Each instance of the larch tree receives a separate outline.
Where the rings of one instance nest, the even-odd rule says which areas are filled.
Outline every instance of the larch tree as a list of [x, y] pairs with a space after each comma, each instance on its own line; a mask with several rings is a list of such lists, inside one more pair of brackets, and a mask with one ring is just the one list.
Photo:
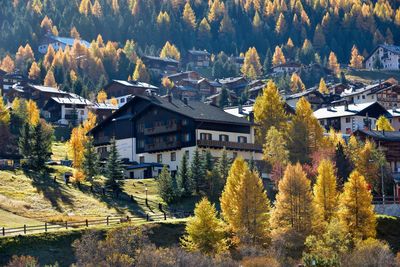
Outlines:
[[220, 0], [215, 0], [211, 2], [209, 2], [209, 4], [211, 3], [210, 10], [209, 8], [208, 21], [211, 23], [218, 20], [222, 17], [225, 12], [225, 7], [224, 2], [223, 2]]
[[54, 74], [52, 70], [49, 70], [46, 75], [44, 81], [44, 85], [49, 87], [53, 87], [56, 88], [57, 86], [56, 80], [55, 79]]
[[342, 224], [351, 235], [353, 238], [362, 239], [366, 239], [370, 237], [374, 238], [376, 234], [376, 220], [374, 210], [372, 203], [372, 195], [368, 188], [368, 185], [364, 177], [357, 171], [355, 171], [350, 174], [349, 180], [345, 183], [343, 192], [340, 196], [339, 218]]
[[248, 164], [241, 158], [237, 158], [234, 162], [229, 173], [228, 178], [220, 199], [223, 218], [229, 225], [242, 242], [250, 241], [253, 243], [265, 243], [269, 237], [269, 214], [270, 204], [264, 189], [264, 187], [258, 173], [250, 170]]
[[276, 185], [278, 185], [280, 179], [282, 178], [284, 170], [289, 161], [289, 153], [287, 149], [287, 144], [283, 134], [277, 130], [273, 125], [268, 131], [265, 140], [263, 147], [263, 159], [268, 162], [271, 166], [273, 171], [273, 179]]
[[186, 235], [180, 240], [183, 247], [190, 251], [199, 251], [206, 254], [214, 255], [224, 251], [227, 249], [227, 245], [222, 222], [217, 217], [217, 212], [215, 206], [208, 201], [207, 198], [204, 198], [196, 204], [194, 211], [194, 216], [189, 219], [185, 229]]
[[98, 103], [104, 103], [107, 99], [108, 98], [107, 94], [104, 90], [100, 90], [97, 94], [97, 97], [96, 98]]
[[250, 47], [252, 48], [249, 48], [245, 55], [243, 66], [242, 65], [241, 71], [243, 75], [251, 79], [255, 79], [261, 75], [262, 73], [262, 67], [261, 65], [259, 56], [255, 47]]
[[400, 9], [399, 7], [396, 11], [394, 21], [397, 26], [400, 26]]
[[337, 210], [338, 195], [337, 188], [335, 172], [333, 163], [329, 160], [323, 159], [320, 163], [318, 167], [318, 175], [313, 189], [314, 193], [313, 199], [313, 203], [316, 210], [316, 214], [322, 217], [316, 220], [321, 219], [328, 224], [334, 216]]
[[262, 94], [256, 98], [256, 101], [254, 105], [254, 115], [255, 121], [258, 125], [257, 138], [258, 143], [263, 143], [265, 139], [267, 132], [273, 125], [279, 132], [286, 128], [287, 116], [284, 107], [284, 103], [282, 98], [274, 82], [270, 80], [264, 89]]
[[77, 169], [81, 169], [84, 157], [85, 146], [85, 142], [83, 133], [83, 129], [81, 126], [77, 126], [79, 127], [74, 128], [71, 133], [70, 140], [68, 141], [68, 145], [69, 151], [72, 156], [72, 163], [73, 167]]
[[295, 93], [297, 92], [304, 91], [306, 89], [305, 86], [300, 77], [296, 72], [294, 72], [291, 77], [290, 81], [290, 85], [291, 91]]
[[272, 211], [271, 218], [271, 225], [274, 231], [293, 230], [301, 234], [306, 235], [310, 233], [312, 226], [312, 219], [314, 212], [312, 201], [311, 182], [307, 177], [300, 164], [298, 163], [295, 165], [288, 165], [283, 178], [279, 183], [279, 189], [276, 198], [275, 207]]
[[40, 112], [38, 107], [37, 106], [36, 102], [32, 100], [28, 100], [26, 103], [27, 115], [27, 121], [30, 126], [34, 127], [39, 123], [40, 119]]
[[8, 73], [13, 72], [15, 69], [15, 64], [12, 58], [8, 55], [6, 55], [1, 62], [0, 66], [0, 70], [1, 69]]
[[338, 62], [337, 58], [334, 52], [330, 52], [328, 60], [328, 68], [335, 74], [333, 75], [338, 75], [340, 71], [340, 66]]
[[319, 85], [318, 90], [321, 94], [329, 94], [329, 89], [328, 89], [324, 79], [322, 78], [321, 77]]
[[380, 192], [379, 187], [380, 179], [378, 179], [380, 175], [379, 174], [379, 170], [382, 165], [384, 160], [384, 156], [381, 152], [377, 150], [375, 143], [368, 140], [367, 139], [364, 145], [358, 152], [357, 158], [354, 163], [357, 171], [364, 177], [366, 181], [372, 188], [378, 192]]
[[103, 14], [102, 7], [99, 1], [97, 0], [95, 0], [95, 1], [91, 9], [92, 14], [96, 17], [100, 18]]
[[275, 31], [278, 35], [283, 35], [286, 31], [286, 27], [287, 27], [285, 19], [285, 15], [284, 17], [283, 13], [280, 13], [276, 22]]
[[356, 46], [354, 45], [352, 48], [351, 52], [350, 67], [357, 69], [361, 69], [363, 66], [364, 57], [361, 55], [360, 55], [358, 50]]
[[10, 114], [9, 110], [6, 106], [4, 102], [3, 97], [0, 96], [0, 124], [2, 124], [8, 126], [10, 122]]
[[86, 15], [84, 16], [88, 16], [90, 11], [91, 11], [92, 7], [91, 1], [89, 0], [82, 0], [79, 7], [79, 11], [80, 13]]
[[184, 21], [189, 28], [194, 29], [196, 28], [196, 17], [194, 12], [190, 4], [190, 1], [187, 1], [184, 7], [183, 13], [182, 17]]
[[275, 49], [272, 59], [272, 63], [274, 67], [275, 66], [286, 63], [286, 60], [282, 50], [279, 46], [276, 46]]
[[37, 63], [35, 62], [33, 62], [30, 68], [29, 73], [28, 75], [29, 79], [36, 80], [40, 77], [40, 73], [41, 73], [40, 69]]
[[75, 26], [73, 26], [70, 31], [70, 36], [75, 39], [80, 39], [81, 37], [80, 38], [80, 33], [78, 31]]
[[198, 28], [198, 35], [201, 39], [202, 40], [206, 40], [211, 37], [211, 27], [206, 18], [203, 18], [200, 22]]
[[133, 75], [133, 80], [138, 81], [145, 82], [149, 82], [150, 80], [150, 74], [149, 74], [145, 65], [141, 59], [137, 59], [135, 69]]
[[180, 53], [176, 46], [167, 41], [163, 48], [162, 49], [160, 53], [160, 57], [163, 58], [169, 58], [174, 59], [178, 61], [180, 60]]
[[49, 45], [46, 53], [43, 60], [43, 64], [47, 70], [51, 67], [54, 60], [55, 54], [56, 54], [54, 49], [52, 45]]
[[376, 122], [376, 130], [379, 131], [393, 131], [395, 130], [392, 125], [391, 125], [389, 120], [384, 116], [380, 116]]

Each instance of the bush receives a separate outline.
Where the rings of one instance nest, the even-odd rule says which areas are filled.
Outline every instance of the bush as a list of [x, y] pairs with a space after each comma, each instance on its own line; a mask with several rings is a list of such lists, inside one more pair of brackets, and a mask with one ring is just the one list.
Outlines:
[[9, 267], [38, 267], [39, 265], [37, 259], [31, 256], [13, 256], [11, 260], [6, 266]]

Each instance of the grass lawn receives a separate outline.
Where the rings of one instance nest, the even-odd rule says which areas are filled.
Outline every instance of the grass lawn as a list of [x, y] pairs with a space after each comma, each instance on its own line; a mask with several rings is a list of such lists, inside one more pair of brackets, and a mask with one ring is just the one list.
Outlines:
[[[1, 253], [0, 262], [0, 266], [4, 265], [11, 259], [12, 255], [30, 255], [38, 258], [41, 265], [58, 263], [62, 266], [69, 266], [76, 261], [71, 244], [77, 239], [81, 237], [86, 230], [74, 230], [70, 231], [65, 231], [43, 234], [38, 234], [27, 236], [19, 236], [3, 238], [0, 238], [0, 249]], [[179, 238], [183, 235], [185, 224], [181, 221], [175, 221], [177, 222], [156, 223], [148, 224], [148, 226], [151, 229], [149, 237], [150, 239], [155, 245], [164, 247], [173, 246], [179, 244]], [[111, 226], [107, 228], [97, 228], [96, 230], [105, 235], [108, 229], [112, 228]]]
[[68, 148], [66, 142], [53, 142], [52, 149], [52, 154], [53, 152], [51, 159], [55, 161], [57, 161], [64, 160], [66, 156], [68, 153]]
[[19, 227], [23, 226], [24, 224], [29, 225], [39, 225], [44, 223], [34, 219], [22, 217], [14, 214], [10, 212], [0, 209], [0, 227], [4, 227], [8, 228]]
[[386, 80], [390, 78], [393, 78], [399, 81], [400, 81], [400, 71], [379, 71], [359, 70], [352, 70], [345, 72], [346, 76], [347, 79], [352, 80], [357, 80], [363, 82], [370, 83], [371, 80], [377, 80], [381, 79], [382, 80]]

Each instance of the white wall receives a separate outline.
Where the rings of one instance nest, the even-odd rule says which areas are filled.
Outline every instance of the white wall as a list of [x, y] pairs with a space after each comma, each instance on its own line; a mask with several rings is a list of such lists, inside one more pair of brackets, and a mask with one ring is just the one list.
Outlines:
[[366, 62], [366, 68], [370, 70], [374, 69], [374, 64], [376, 57], [379, 57], [382, 64], [383, 69], [390, 70], [399, 70], [399, 58], [400, 58], [398, 54], [395, 54], [389, 51], [387, 52], [388, 56], [386, 59], [382, 59], [382, 58], [384, 54], [384, 49], [381, 47], [375, 51], [372, 55]]
[[[364, 129], [364, 119], [367, 117], [357, 116], [352, 116], [348, 117], [342, 117], [340, 118], [341, 124], [341, 131], [342, 133], [346, 133], [346, 129], [348, 128], [353, 132], [357, 130], [358, 129]], [[368, 118], [371, 119], [371, 129], [374, 129], [376, 124], [376, 119], [374, 118]], [[346, 122], [346, 118], [350, 118], [350, 122]]]
[[136, 158], [136, 138], [129, 138], [125, 139], [122, 139], [116, 140], [116, 145], [120, 158], [127, 158], [131, 161], [137, 161]]
[[400, 131], [400, 117], [394, 117], [391, 119], [390, 120], [392, 126], [395, 130], [396, 131]]
[[222, 135], [228, 135], [229, 137], [229, 142], [237, 142], [239, 136], [243, 136], [247, 138], [247, 143], [253, 143], [254, 141], [254, 139], [252, 135], [251, 134], [231, 132], [216, 131], [212, 131], [208, 130], [197, 129], [196, 132], [196, 140], [199, 140], [200, 138], [200, 134], [203, 133], [207, 133], [212, 135], [212, 140], [219, 141], [219, 136]]

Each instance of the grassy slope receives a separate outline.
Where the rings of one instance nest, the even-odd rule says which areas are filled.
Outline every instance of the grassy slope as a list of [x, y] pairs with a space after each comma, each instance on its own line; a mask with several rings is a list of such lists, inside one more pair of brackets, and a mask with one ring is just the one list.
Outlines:
[[373, 80], [386, 80], [390, 78], [393, 78], [399, 81], [400, 81], [400, 71], [378, 71], [358, 70], [359, 71], [354, 70], [351, 70], [347, 71], [346, 76], [349, 80], [356, 80], [364, 82], [369, 83]]
[[[41, 265], [48, 264], [52, 264], [57, 261], [61, 266], [70, 266], [75, 260], [75, 258], [71, 244], [77, 239], [81, 237], [85, 230], [74, 230], [74, 231], [43, 234], [39, 234], [27, 237], [23, 236], [0, 238], [0, 250], [2, 254], [0, 258], [0, 266], [6, 264], [13, 255], [31, 255], [38, 258]], [[152, 224], [147, 227], [151, 228], [150, 240], [158, 246], [166, 247], [178, 244], [180, 236], [182, 236], [184, 229], [184, 224], [181, 222], [176, 222], [172, 223], [162, 223]], [[104, 235], [108, 229], [103, 229], [99, 229]]]
[[21, 224], [32, 225], [39, 225], [43, 223], [38, 220], [28, 218], [19, 216], [7, 211], [3, 210], [0, 209], [0, 227], [12, 228], [15, 227], [21, 227]]
[[52, 160], [58, 161], [60, 160], [64, 160], [66, 157], [68, 153], [68, 149], [66, 143], [60, 142], [54, 142], [52, 147], [52, 151], [53, 155], [52, 156]]

